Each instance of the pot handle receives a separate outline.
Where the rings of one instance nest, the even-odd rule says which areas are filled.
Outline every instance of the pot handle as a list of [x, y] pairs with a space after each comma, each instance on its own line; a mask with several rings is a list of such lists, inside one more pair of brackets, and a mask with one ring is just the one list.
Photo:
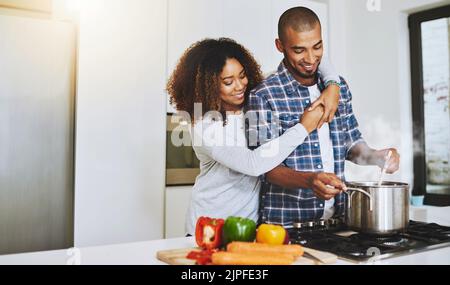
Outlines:
[[373, 211], [373, 197], [368, 192], [358, 188], [347, 188], [347, 191], [345, 192], [349, 197], [348, 196], [349, 201], [348, 204], [348, 208], [351, 208], [351, 204], [352, 196], [354, 193], [354, 192], [349, 193], [349, 191], [357, 191], [365, 195], [369, 198], [369, 210], [372, 211]]

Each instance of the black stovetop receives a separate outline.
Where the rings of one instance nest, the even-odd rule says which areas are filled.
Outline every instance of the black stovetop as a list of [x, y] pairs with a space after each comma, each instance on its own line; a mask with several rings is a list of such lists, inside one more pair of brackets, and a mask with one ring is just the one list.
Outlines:
[[387, 236], [380, 236], [368, 235], [354, 232], [346, 228], [343, 223], [335, 221], [330, 225], [323, 223], [303, 223], [301, 228], [294, 228], [288, 230], [291, 243], [300, 244], [307, 247], [336, 254], [339, 258], [358, 263], [383, 259], [401, 255], [414, 253], [420, 251], [428, 250], [440, 247], [450, 246], [450, 227], [443, 226], [433, 223], [425, 223], [413, 221], [409, 221], [409, 226], [405, 232]]

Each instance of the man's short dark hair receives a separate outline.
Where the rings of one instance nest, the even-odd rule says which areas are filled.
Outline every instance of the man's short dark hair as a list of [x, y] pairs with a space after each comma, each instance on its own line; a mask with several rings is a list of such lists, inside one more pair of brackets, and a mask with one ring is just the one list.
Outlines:
[[280, 40], [283, 40], [284, 34], [287, 29], [290, 28], [297, 32], [303, 32], [310, 31], [318, 25], [320, 26], [320, 21], [317, 15], [311, 10], [305, 7], [298, 6], [300, 7], [294, 7], [287, 10], [282, 14], [279, 20], [278, 25], [278, 36]]

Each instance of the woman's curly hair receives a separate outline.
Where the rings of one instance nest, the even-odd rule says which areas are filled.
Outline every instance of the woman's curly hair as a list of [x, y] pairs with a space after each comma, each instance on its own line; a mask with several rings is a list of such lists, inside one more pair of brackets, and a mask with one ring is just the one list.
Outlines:
[[226, 63], [226, 59], [235, 59], [240, 62], [244, 69], [248, 80], [248, 84], [245, 93], [245, 98], [244, 105], [247, 100], [250, 91], [262, 81], [263, 77], [260, 66], [248, 50], [233, 40], [228, 38], [219, 38], [218, 40], [214, 39], [206, 39], [195, 43], [186, 50], [180, 59], [169, 79], [166, 87], [170, 97], [170, 102], [175, 104], [176, 109], [180, 111], [186, 111], [191, 116], [191, 122], [194, 122], [194, 103], [201, 103], [202, 109], [202, 116], [209, 111], [217, 111], [224, 115], [225, 113], [221, 106], [220, 89], [220, 75]]

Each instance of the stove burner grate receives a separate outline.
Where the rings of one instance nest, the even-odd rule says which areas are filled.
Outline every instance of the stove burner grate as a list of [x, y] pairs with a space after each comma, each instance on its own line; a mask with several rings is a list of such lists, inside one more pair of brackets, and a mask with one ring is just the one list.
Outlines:
[[400, 247], [408, 244], [410, 241], [406, 238], [400, 235], [380, 236], [357, 233], [350, 236], [351, 241], [364, 242], [368, 242], [372, 243], [376, 245], [383, 245], [393, 247]]
[[425, 249], [430, 246], [442, 245], [443, 246], [449, 246], [450, 242], [450, 227], [441, 226], [433, 223], [429, 224], [418, 222], [410, 221], [409, 227], [403, 232], [390, 235], [379, 236], [371, 234], [366, 234], [354, 232], [345, 226], [320, 228], [302, 227], [289, 229], [289, 235], [292, 243], [300, 244], [306, 247], [324, 251], [332, 252], [340, 257], [351, 261], [362, 262], [369, 260], [376, 255], [380, 255], [379, 259], [389, 258], [397, 255], [408, 254]]

